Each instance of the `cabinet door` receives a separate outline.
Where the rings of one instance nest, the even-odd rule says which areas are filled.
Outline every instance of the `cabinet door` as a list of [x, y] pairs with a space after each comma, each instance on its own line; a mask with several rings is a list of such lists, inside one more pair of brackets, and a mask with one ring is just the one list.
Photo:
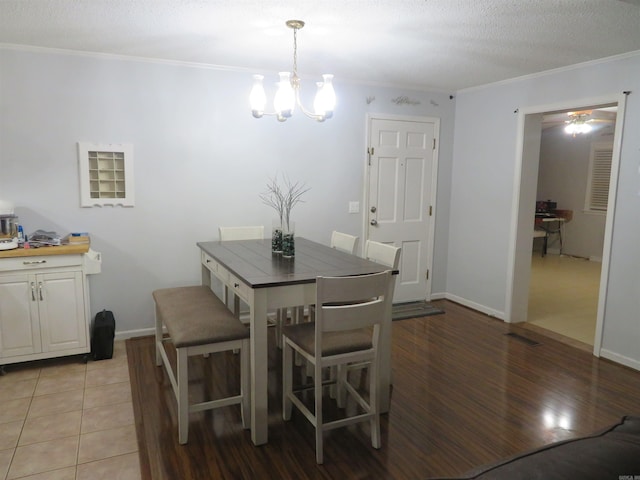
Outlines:
[[39, 274], [37, 278], [37, 294], [39, 305], [40, 324], [42, 340], [42, 352], [48, 352], [86, 347], [88, 343], [86, 321], [84, 317], [84, 288], [82, 275], [81, 271], [71, 272]]
[[38, 302], [36, 292], [36, 275], [17, 274], [0, 276], [0, 357], [9, 357], [37, 353], [41, 352], [41, 341], [38, 314]]

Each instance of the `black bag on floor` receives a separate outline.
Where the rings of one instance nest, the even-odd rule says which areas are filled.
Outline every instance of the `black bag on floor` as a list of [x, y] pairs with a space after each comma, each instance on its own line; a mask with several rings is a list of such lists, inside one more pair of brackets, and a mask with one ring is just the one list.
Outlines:
[[91, 355], [94, 360], [112, 359], [113, 351], [115, 331], [115, 319], [112, 311], [104, 310], [96, 314], [93, 325], [91, 339]]

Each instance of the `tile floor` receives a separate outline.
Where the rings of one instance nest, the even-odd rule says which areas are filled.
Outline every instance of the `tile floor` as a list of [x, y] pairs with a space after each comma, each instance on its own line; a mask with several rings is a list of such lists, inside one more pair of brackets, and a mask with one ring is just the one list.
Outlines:
[[141, 479], [125, 342], [117, 341], [114, 346], [113, 359], [84, 363], [80, 358], [74, 357], [6, 366], [6, 375], [0, 377], [0, 480], [26, 479], [31, 480], [99, 480], [103, 479], [136, 480]]

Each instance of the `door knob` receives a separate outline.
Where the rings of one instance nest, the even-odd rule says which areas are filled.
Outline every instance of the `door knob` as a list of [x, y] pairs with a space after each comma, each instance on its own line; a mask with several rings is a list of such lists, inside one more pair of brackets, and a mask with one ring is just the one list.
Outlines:
[[376, 219], [372, 219], [370, 222], [370, 224], [374, 226], [378, 224], [377, 220]]

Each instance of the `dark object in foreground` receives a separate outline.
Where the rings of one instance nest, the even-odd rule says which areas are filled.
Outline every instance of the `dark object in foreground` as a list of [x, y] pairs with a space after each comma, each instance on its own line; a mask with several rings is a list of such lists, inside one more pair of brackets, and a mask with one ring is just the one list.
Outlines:
[[640, 475], [640, 416], [624, 416], [619, 422], [599, 432], [586, 436], [554, 443], [511, 457], [494, 464], [487, 465], [474, 469], [461, 477], [449, 478], [447, 480], [497, 480], [501, 479], [518, 480], [531, 480], [535, 479], [556, 480], [578, 479], [583, 480], [600, 480], [625, 478]]

